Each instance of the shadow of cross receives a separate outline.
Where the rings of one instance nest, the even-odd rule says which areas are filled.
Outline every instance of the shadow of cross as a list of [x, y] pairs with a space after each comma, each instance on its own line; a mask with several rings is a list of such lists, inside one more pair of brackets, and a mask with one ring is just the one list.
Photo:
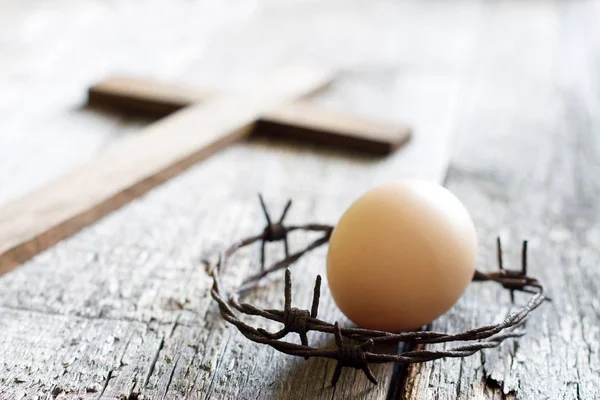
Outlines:
[[[256, 115], [251, 133], [288, 139], [299, 140], [379, 155], [385, 155], [393, 152], [409, 140], [411, 134], [408, 126], [325, 109], [300, 100], [281, 102], [265, 109]], [[163, 117], [194, 104], [204, 103], [219, 98], [218, 94], [205, 90], [132, 77], [119, 77], [115, 76], [104, 80], [91, 87], [88, 92], [88, 104], [158, 117]], [[213, 152], [227, 146], [229, 142], [212, 148]], [[266, 86], [259, 91], [269, 90]]]

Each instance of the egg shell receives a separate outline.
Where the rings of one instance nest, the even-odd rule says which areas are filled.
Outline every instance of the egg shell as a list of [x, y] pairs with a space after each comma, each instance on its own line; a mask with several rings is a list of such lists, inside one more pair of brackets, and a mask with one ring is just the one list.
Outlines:
[[477, 252], [477, 240], [475, 228], [469, 213], [463, 205], [451, 192], [439, 185], [422, 180], [404, 180], [383, 184], [369, 191], [353, 203], [342, 216], [331, 234], [327, 259], [327, 277], [332, 296], [341, 311], [352, 321], [361, 327], [396, 332], [416, 329], [431, 322], [451, 308], [465, 290], [474, 275]]

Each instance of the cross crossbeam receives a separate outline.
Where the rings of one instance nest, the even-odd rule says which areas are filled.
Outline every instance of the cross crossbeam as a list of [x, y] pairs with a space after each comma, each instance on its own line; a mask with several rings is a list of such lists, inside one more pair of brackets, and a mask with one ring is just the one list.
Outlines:
[[[281, 138], [307, 141], [343, 149], [348, 149], [380, 155], [385, 155], [393, 152], [406, 143], [410, 138], [411, 134], [408, 126], [326, 109], [314, 105], [307, 101], [301, 99], [292, 102], [282, 103], [263, 111], [257, 119], [253, 133]], [[89, 104], [158, 117], [162, 117], [193, 104], [204, 103], [220, 96], [210, 91], [133, 77], [115, 76], [102, 81], [89, 88]]]

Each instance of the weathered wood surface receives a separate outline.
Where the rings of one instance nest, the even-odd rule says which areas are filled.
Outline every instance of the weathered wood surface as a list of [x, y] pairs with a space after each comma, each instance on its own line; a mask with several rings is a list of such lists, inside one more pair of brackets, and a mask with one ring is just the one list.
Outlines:
[[[140, 60], [152, 53], [165, 62], [152, 71], [155, 78], [170, 81], [189, 78], [189, 82], [206, 88], [227, 82], [221, 91], [233, 91], [251, 75], [274, 63], [290, 63], [286, 48], [301, 46], [296, 56], [342, 67], [342, 76], [331, 91], [316, 100], [325, 106], [411, 123], [419, 136], [392, 158], [376, 159], [304, 146], [260, 140], [230, 149], [49, 250], [0, 279], [1, 330], [7, 333], [1, 338], [0, 398], [55, 394], [67, 398], [113, 398], [138, 392], [149, 398], [313, 398], [348, 397], [385, 398], [392, 387], [393, 364], [375, 369], [381, 383], [375, 388], [360, 374], [346, 371], [336, 392], [328, 386], [334, 365], [318, 360], [297, 360], [248, 343], [214, 316], [216, 310], [208, 296], [209, 282], [198, 263], [199, 257], [234, 239], [263, 228], [255, 194], [261, 190], [272, 204], [281, 207], [288, 195], [296, 199], [290, 222], [314, 220], [332, 223], [353, 198], [377, 182], [403, 176], [418, 176], [440, 181], [445, 174], [449, 136], [453, 129], [453, 109], [474, 38], [470, 35], [476, 9], [466, 5], [457, 10], [443, 5], [444, 18], [412, 5], [369, 5], [358, 2], [345, 7], [348, 13], [339, 17], [338, 8], [325, 5], [316, 15], [309, 3], [284, 8], [268, 3], [263, 10], [227, 9], [230, 26], [241, 11], [253, 16], [237, 27], [228, 26], [230, 37], [217, 35], [199, 62], [186, 46], [199, 47], [196, 33], [183, 44], [175, 33], [169, 45], [151, 42], [152, 52], [144, 53], [143, 46], [123, 42], [114, 29], [122, 34], [128, 30], [113, 21], [133, 23], [143, 32], [153, 17], [152, 7], [143, 8], [148, 14], [131, 15], [127, 5], [107, 9], [99, 3], [92, 6], [66, 1], [60, 4], [73, 15], [67, 23], [51, 10], [39, 10], [36, 17], [14, 15], [9, 24], [25, 36], [31, 24], [42, 24], [41, 31], [61, 38], [70, 44], [62, 55], [74, 55], [92, 37], [101, 44], [91, 58], [108, 60], [103, 67], [127, 66], [127, 73], [144, 75], [150, 63]], [[387, 41], [392, 37], [417, 36], [426, 29], [411, 20], [429, 18], [430, 24], [452, 27], [455, 16], [465, 23], [450, 34], [437, 29], [422, 40], [432, 43], [410, 57], [395, 47], [373, 48], [370, 40]], [[324, 269], [322, 250], [297, 266], [295, 303], [306, 304], [314, 275]], [[160, 16], [181, 29], [181, 35], [203, 26], [192, 11], [203, 7], [182, 2]], [[66, 85], [73, 94], [109, 72], [84, 63], [74, 71]], [[250, 248], [230, 276], [236, 280], [256, 266], [257, 253]], [[235, 64], [239, 54], [226, 52], [250, 47], [258, 52], [243, 65]], [[361, 28], [360, 37], [370, 36], [369, 40], [357, 43], [353, 29], [367, 16], [380, 22]], [[70, 66], [69, 56], [58, 65], [50, 64], [59, 83]], [[282, 297], [279, 282], [258, 295], [260, 299]], [[322, 316], [332, 320], [340, 317], [330, 300], [323, 303]], [[353, 53], [331, 53], [331, 46], [353, 48]], [[451, 55], [437, 56], [440, 49], [457, 48]], [[265, 41], [264, 29], [280, 32]], [[306, 26], [317, 23], [310, 36], [305, 36]], [[287, 19], [287, 31], [281, 33], [280, 20]], [[28, 177], [17, 173], [7, 182]], [[5, 158], [16, 150], [3, 148]], [[415, 70], [402, 71], [406, 65], [415, 65]], [[209, 9], [201, 18], [212, 19]], [[416, 45], [408, 41], [403, 46], [409, 49]], [[178, 65], [177, 55], [186, 59]], [[101, 35], [120, 39], [106, 40]]]
[[[542, 280], [553, 300], [532, 317], [527, 326], [529, 333], [516, 344], [507, 342], [499, 349], [461, 360], [448, 360], [410, 367], [403, 398], [452, 399], [600, 399], [600, 231], [600, 63], [599, 2], [555, 3], [536, 2], [513, 7], [513, 3], [497, 3], [484, 18], [479, 36], [481, 41], [478, 61], [466, 86], [464, 112], [458, 123], [462, 140], [452, 159], [447, 185], [464, 200], [475, 220], [481, 242], [481, 264], [495, 269], [494, 240], [498, 232], [505, 240], [506, 259], [516, 269], [519, 265], [520, 240], [529, 238], [530, 274]], [[455, 310], [434, 323], [433, 329], [460, 331], [475, 325], [501, 320], [510, 308], [509, 294], [491, 285], [473, 285]]]
[[[45, 393], [60, 390], [70, 395], [96, 398], [100, 392], [109, 398], [138, 391], [152, 398], [175, 398], [179, 396], [218, 398], [310, 398], [331, 397], [334, 392], [328, 387], [333, 364], [318, 360], [297, 360], [249, 343], [220, 320], [207, 292], [211, 284], [198, 260], [205, 254], [238, 237], [255, 233], [263, 224], [255, 195], [260, 190], [271, 198], [283, 199], [289, 195], [297, 200], [290, 214], [290, 222], [315, 221], [333, 222], [348, 203], [375, 181], [401, 175], [403, 157], [382, 161], [357, 158], [353, 161], [342, 154], [288, 145], [256, 142], [227, 150], [44, 253], [0, 279], [0, 301], [4, 315], [0, 348], [4, 355], [0, 380], [7, 397], [16, 393]], [[360, 373], [345, 372], [338, 392], [341, 399], [351, 394], [374, 398], [385, 398], [391, 382], [392, 365], [375, 368], [382, 383], [374, 388]], [[323, 254], [321, 250], [297, 265], [295, 302], [300, 305], [309, 303], [311, 282], [315, 275], [323, 272]], [[258, 268], [258, 254], [256, 248], [249, 249], [230, 272], [231, 281]], [[330, 319], [341, 318], [326, 293], [321, 316]], [[281, 285], [273, 283], [256, 301], [281, 297]], [[304, 240], [301, 236], [293, 246], [300, 246]], [[382, 172], [377, 178], [373, 176], [374, 169]], [[26, 334], [32, 328], [40, 335]]]
[[[599, 373], [598, 241], [598, 131], [598, 2], [408, 3], [358, 2], [333, 3], [298, 3], [283, 7], [266, 1], [260, 11], [244, 4], [220, 10], [205, 3], [175, 2], [167, 9], [64, 0], [31, 12], [34, 2], [0, 3], [1, 38], [22, 37], [21, 47], [0, 40], [0, 51], [17, 55], [8, 64], [0, 63], [1, 107], [11, 117], [0, 120], [14, 135], [3, 136], [0, 160], [12, 173], [0, 167], [2, 198], [12, 198], [78, 164], [114, 137], [134, 128], [114, 118], [64, 110], [83, 98], [81, 89], [120, 66], [126, 73], [147, 73], [159, 79], [189, 81], [199, 86], [233, 91], [252, 72], [290, 56], [286, 49], [294, 48], [295, 56], [343, 66], [344, 78], [318, 103], [413, 123], [417, 139], [397, 155], [384, 161], [263, 140], [239, 145], [198, 166], [0, 278], [0, 399], [55, 395], [59, 398], [113, 398], [140, 392], [149, 398], [384, 398], [390, 394], [402, 398], [596, 398]], [[479, 227], [483, 265], [492, 267], [493, 238], [500, 232], [510, 241], [514, 261], [520, 238], [531, 238], [531, 271], [544, 281], [555, 301], [532, 316], [528, 334], [517, 347], [510, 344], [464, 360], [442, 361], [398, 371], [401, 379], [393, 379], [391, 366], [376, 369], [381, 386], [372, 387], [361, 374], [345, 372], [335, 392], [327, 386], [334, 365], [316, 360], [297, 360], [248, 343], [217, 319], [198, 258], [232, 240], [262, 228], [255, 193], [262, 190], [276, 214], [288, 195], [296, 199], [290, 222], [313, 220], [332, 223], [357, 194], [378, 182], [399, 176], [441, 177], [445, 159], [443, 140], [454, 130], [460, 135], [447, 184], [468, 204]], [[433, 326], [456, 330], [502, 317], [509, 307], [507, 294], [492, 285], [472, 286], [460, 305]], [[307, 305], [314, 274], [323, 270], [323, 249], [296, 266], [294, 304]], [[61, 142], [85, 133], [98, 138], [61, 153], [64, 162], [53, 170], [53, 149], [44, 149], [40, 125]], [[34, 90], [14, 78], [26, 73], [57, 91], [47, 90], [25, 117], [18, 116]], [[167, 30], [162, 41], [139, 37], [130, 32], [172, 22], [182, 30]], [[257, 249], [247, 249], [229, 279], [257, 267]], [[282, 284], [276, 280], [255, 301], [282, 297]], [[90, 40], [97, 47], [74, 68], [72, 60]], [[425, 165], [417, 150], [429, 145], [436, 161]], [[323, 315], [334, 320], [338, 315], [330, 300], [323, 303]], [[36, 183], [31, 177], [36, 165], [48, 166]], [[255, 51], [239, 66], [239, 48]], [[57, 45], [39, 46], [45, 34]], [[45, 57], [51, 60], [43, 64], [30, 62]], [[30, 132], [25, 141], [15, 133]], [[203, 47], [202, 57], [192, 51]]]

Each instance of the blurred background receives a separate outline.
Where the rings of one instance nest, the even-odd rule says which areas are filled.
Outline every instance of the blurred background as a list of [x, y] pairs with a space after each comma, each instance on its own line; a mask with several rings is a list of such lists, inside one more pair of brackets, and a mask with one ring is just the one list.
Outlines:
[[[556, 69], [567, 67], [574, 77], [593, 65], [598, 71], [600, 34], [596, 26], [600, 16], [598, 1], [477, 1], [285, 0], [225, 0], [75, 1], [3, 0], [0, 4], [0, 204], [19, 197], [77, 167], [128, 134], [135, 132], [150, 121], [83, 109], [87, 87], [109, 75], [118, 73], [232, 92], [253, 77], [283, 64], [312, 62], [339, 69], [340, 75], [333, 90], [315, 100], [335, 107], [412, 124], [417, 134], [429, 135], [432, 131], [448, 130], [461, 134], [460, 119], [469, 113], [512, 108], [525, 96], [546, 98], [561, 82], [556, 82]], [[584, 82], [594, 76], [576, 81], [589, 101], [599, 101], [589, 92], [595, 83]], [[479, 91], [495, 91], [478, 110]], [[539, 104], [539, 112], [549, 109], [542, 99]], [[573, 59], [571, 63], [558, 62], [559, 58]]]
[[519, 90], [529, 90], [530, 74], [539, 73], [536, 63], [546, 61], [546, 51], [557, 39], [555, 26], [565, 6], [556, 2], [487, 2], [469, 1], [451, 2], [433, 1], [407, 2], [370, 0], [220, 1], [207, 0], [91, 1], [60, 0], [51, 2], [28, 0], [5, 0], [0, 3], [0, 205], [18, 198], [76, 168], [112, 145], [125, 135], [133, 134], [151, 121], [145, 118], [132, 118], [85, 108], [86, 90], [92, 84], [110, 75], [121, 74], [231, 92], [255, 77], [282, 65], [309, 62], [337, 69], [339, 74], [334, 87], [314, 100], [334, 108], [411, 124], [419, 140], [427, 140], [433, 146], [446, 147], [443, 137], [456, 130], [457, 117], [468, 108], [465, 88], [483, 64], [497, 78], [513, 81], [512, 90], [502, 94], [499, 103], [517, 98]]

